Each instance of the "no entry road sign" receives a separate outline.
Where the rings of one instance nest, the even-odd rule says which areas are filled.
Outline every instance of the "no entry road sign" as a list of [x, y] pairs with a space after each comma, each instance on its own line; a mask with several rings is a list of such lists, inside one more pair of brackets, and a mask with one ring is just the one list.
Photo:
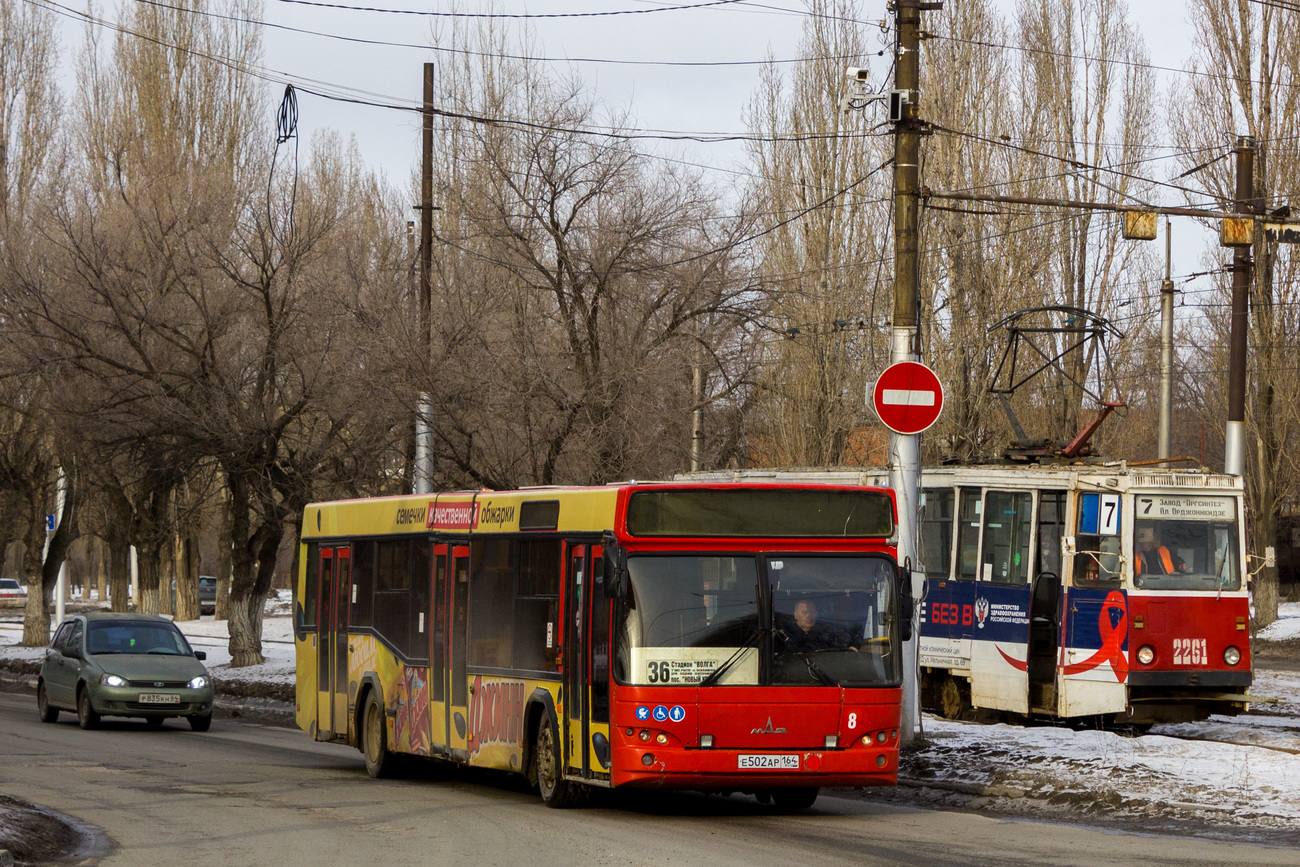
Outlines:
[[938, 378], [927, 366], [916, 362], [899, 362], [885, 369], [877, 380], [873, 392], [874, 407], [881, 421], [894, 432], [902, 434], [917, 434], [931, 427], [939, 416], [943, 403], [943, 390]]

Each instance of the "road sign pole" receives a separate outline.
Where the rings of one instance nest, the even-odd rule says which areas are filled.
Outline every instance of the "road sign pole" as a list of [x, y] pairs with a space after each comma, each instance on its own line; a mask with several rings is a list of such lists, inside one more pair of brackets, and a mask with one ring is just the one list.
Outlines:
[[[890, 484], [896, 496], [898, 515], [897, 551], [900, 563], [917, 564], [915, 518], [919, 506], [920, 454], [920, 434], [890, 433]], [[905, 746], [913, 742], [919, 729], [919, 630], [914, 606], [914, 611], [904, 613], [913, 621], [912, 636], [903, 646], [905, 664], [901, 705], [900, 744]], [[895, 363], [915, 360], [911, 350], [914, 329], [894, 327], [892, 334], [891, 361]], [[921, 573], [914, 571], [912, 575], [912, 598], [918, 601], [922, 599]]]

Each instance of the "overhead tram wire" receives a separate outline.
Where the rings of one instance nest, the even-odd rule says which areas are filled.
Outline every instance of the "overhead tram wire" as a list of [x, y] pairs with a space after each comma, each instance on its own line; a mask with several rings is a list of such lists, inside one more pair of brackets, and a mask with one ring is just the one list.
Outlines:
[[855, 59], [858, 55], [828, 55], [815, 57], [724, 61], [675, 61], [588, 57], [554, 57], [488, 52], [433, 44], [398, 42], [366, 38], [306, 29], [262, 20], [185, 7], [153, 0], [135, 0], [135, 2], [159, 8], [242, 24], [356, 44], [382, 47], [403, 48], [472, 57], [495, 58], [525, 62], [554, 64], [575, 63], [671, 68], [723, 68], [810, 63], [829, 61], [845, 62]]
[[[627, 132], [611, 127], [560, 126], [516, 118], [501, 118], [434, 108], [431, 113], [439, 117], [468, 121], [476, 124], [534, 129], [626, 141], [649, 140], [684, 142], [688, 141], [706, 144], [740, 142], [782, 143], [851, 138], [874, 138], [893, 135], [889, 132], [770, 135], [724, 132], [695, 132], [664, 130], [638, 130]], [[294, 84], [296, 91], [336, 102], [421, 114], [423, 107], [419, 104], [315, 80], [242, 64], [218, 55], [187, 49], [190, 54], [276, 85]], [[49, 8], [58, 14], [151, 42], [163, 47], [177, 49], [173, 43], [64, 5], [54, 0], [23, 0], [30, 4]], [[363, 96], [344, 96], [346, 91], [367, 94]], [[339, 92], [330, 92], [324, 87], [334, 87]]]
[[737, 4], [746, 0], [707, 0], [697, 3], [636, 9], [611, 10], [600, 12], [551, 13], [479, 13], [397, 9], [380, 7], [368, 7], [314, 0], [276, 0], [281, 3], [353, 11], [408, 15], [438, 18], [481, 20], [527, 20], [611, 17], [699, 9]]

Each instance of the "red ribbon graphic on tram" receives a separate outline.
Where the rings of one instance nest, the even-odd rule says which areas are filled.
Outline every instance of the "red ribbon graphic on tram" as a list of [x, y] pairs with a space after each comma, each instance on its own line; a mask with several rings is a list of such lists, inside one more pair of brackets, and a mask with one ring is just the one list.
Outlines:
[[[1100, 649], [1090, 657], [1082, 662], [1065, 666], [1062, 672], [1066, 675], [1078, 674], [1094, 669], [1104, 662], [1110, 663], [1119, 682], [1125, 682], [1128, 671], [1128, 665], [1123, 646], [1127, 631], [1127, 618], [1126, 599], [1120, 591], [1111, 591], [1101, 607], [1098, 624], [1102, 642]], [[1119, 615], [1116, 622], [1112, 622], [1111, 611], [1118, 611]]]

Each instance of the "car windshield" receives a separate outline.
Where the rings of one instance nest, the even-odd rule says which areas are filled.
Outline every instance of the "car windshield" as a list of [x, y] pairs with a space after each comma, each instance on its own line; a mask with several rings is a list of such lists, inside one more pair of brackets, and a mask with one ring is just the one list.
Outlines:
[[123, 654], [194, 655], [181, 632], [168, 623], [132, 622], [111, 623], [90, 623], [88, 632], [87, 649], [90, 654]]

